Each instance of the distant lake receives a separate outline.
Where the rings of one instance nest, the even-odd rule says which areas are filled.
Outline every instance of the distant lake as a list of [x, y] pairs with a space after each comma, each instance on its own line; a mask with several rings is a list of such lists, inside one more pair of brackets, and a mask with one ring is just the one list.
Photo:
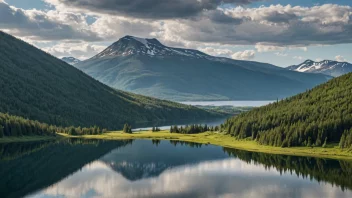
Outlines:
[[275, 101], [191, 101], [189, 102], [180, 102], [183, 104], [191, 105], [196, 106], [194, 105], [205, 106], [226, 106], [245, 107], [258, 107], [266, 105], [271, 103]]
[[269, 198], [310, 198], [314, 197], [325, 198], [352, 198], [352, 162], [348, 161], [278, 155], [263, 154], [200, 144], [175, 141], [139, 140], [104, 141], [72, 139], [68, 140], [31, 143], [0, 144], [0, 195], [5, 198], [10, 197], [47, 198], [58, 197], [77, 198], [103, 197], [136, 198], [161, 198], [165, 197], [178, 198], [204, 198], [222, 197]]
[[[154, 125], [154, 127], [158, 127], [162, 130], [169, 130], [171, 126], [176, 125], [180, 127], [181, 126], [191, 125], [194, 124], [212, 126], [218, 126], [226, 121], [227, 117], [222, 117], [224, 118], [220, 118], [205, 120], [187, 120], [176, 122], [172, 121], [172, 122], [146, 123], [143, 123], [142, 127], [138, 127], [133, 129], [133, 131], [140, 131], [151, 130]], [[149, 127], [144, 127], [147, 126]]]

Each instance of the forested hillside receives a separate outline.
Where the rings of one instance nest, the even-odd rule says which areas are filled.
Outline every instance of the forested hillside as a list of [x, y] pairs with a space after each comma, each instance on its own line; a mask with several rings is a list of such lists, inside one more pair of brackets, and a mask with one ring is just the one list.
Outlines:
[[81, 135], [85, 134], [92, 135], [103, 134], [106, 130], [100, 128], [96, 126], [88, 128], [74, 127], [61, 127], [50, 125], [36, 121], [25, 119], [21, 117], [0, 113], [0, 138], [11, 136], [24, 136], [39, 135], [54, 136], [58, 133], [66, 133], [72, 135]]
[[352, 73], [334, 79], [311, 90], [284, 100], [240, 114], [239, 116], [228, 119], [222, 127], [222, 130], [238, 138], [245, 138], [250, 137], [262, 144], [285, 147], [294, 146], [324, 146], [324, 143], [339, 142], [343, 133], [344, 134], [341, 146], [345, 148], [351, 146], [352, 129]]
[[214, 116], [213, 113], [193, 107], [180, 104], [137, 95], [115, 90], [97, 81], [70, 65], [18, 39], [0, 31], [0, 112], [7, 113], [42, 122], [59, 126], [75, 126], [90, 127], [96, 125], [102, 128], [119, 129], [127, 122], [131, 124], [150, 121], [206, 118]]

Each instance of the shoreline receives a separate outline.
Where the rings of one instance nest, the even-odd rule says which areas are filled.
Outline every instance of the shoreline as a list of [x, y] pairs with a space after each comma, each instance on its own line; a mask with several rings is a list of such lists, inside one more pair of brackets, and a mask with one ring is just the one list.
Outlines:
[[65, 134], [59, 134], [55, 137], [44, 137], [40, 136], [24, 137], [13, 137], [0, 139], [0, 143], [28, 142], [33, 141], [42, 141], [66, 138], [81, 138], [86, 139], [109, 140], [143, 139], [166, 140], [175, 140], [189, 142], [208, 144], [241, 150], [244, 150], [252, 152], [257, 152], [269, 154], [288, 155], [294, 156], [309, 157], [325, 158], [327, 159], [344, 160], [352, 161], [352, 151], [339, 149], [337, 144], [331, 144], [327, 145], [327, 148], [317, 147], [309, 148], [311, 147], [297, 147], [285, 148], [260, 145], [251, 140], [237, 140], [231, 136], [212, 132], [208, 132], [197, 134], [183, 134], [171, 133], [168, 131], [153, 132], [149, 131], [134, 132], [133, 134], [127, 134], [120, 131], [113, 131], [115, 132], [110, 132], [100, 135], [94, 135], [72, 136]]

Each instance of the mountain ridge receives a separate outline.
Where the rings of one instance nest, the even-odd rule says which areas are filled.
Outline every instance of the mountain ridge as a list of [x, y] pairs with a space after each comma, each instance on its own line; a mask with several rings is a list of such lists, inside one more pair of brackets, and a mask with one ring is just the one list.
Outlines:
[[323, 82], [327, 81], [330, 77], [319, 74], [305, 74], [292, 71], [269, 64], [249, 61], [235, 60], [227, 58], [211, 56], [197, 50], [189, 49], [167, 47], [155, 39], [143, 39], [130, 36], [127, 36], [120, 39], [95, 56], [87, 60], [80, 62], [74, 66], [96, 79], [114, 88], [148, 96], [153, 96], [162, 99], [177, 101], [212, 100], [274, 100], [296, 94]]
[[312, 73], [320, 73], [336, 77], [352, 72], [352, 64], [347, 62], [342, 62], [329, 60], [325, 60], [317, 62], [309, 59], [298, 65], [293, 65], [286, 68], [293, 71]]
[[136, 54], [142, 55], [157, 56], [183, 55], [189, 52], [193, 53], [197, 57], [201, 57], [210, 56], [204, 53], [197, 50], [191, 50], [187, 49], [179, 48], [168, 47], [162, 44], [161, 42], [154, 38], [150, 39], [136, 37], [128, 35], [123, 37], [109, 46], [104, 50], [91, 58], [92, 59], [101, 58], [107, 56], [126, 56]]

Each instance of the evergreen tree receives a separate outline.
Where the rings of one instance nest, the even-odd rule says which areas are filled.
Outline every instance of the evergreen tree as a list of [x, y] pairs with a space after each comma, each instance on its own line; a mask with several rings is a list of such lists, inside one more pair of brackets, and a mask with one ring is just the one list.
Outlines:
[[0, 123], [0, 138], [4, 137], [4, 128]]
[[330, 81], [304, 93], [279, 101], [269, 105], [254, 109], [227, 120], [220, 128], [222, 133], [229, 134], [235, 138], [242, 139], [250, 137], [255, 140], [260, 144], [275, 146], [325, 146], [329, 143], [335, 143], [340, 142], [340, 148], [349, 148], [352, 143], [347, 140], [349, 136], [348, 132], [352, 127], [352, 73], [330, 80]]
[[131, 135], [132, 131], [132, 127], [127, 123], [124, 125], [123, 132], [126, 133], [130, 133]]

